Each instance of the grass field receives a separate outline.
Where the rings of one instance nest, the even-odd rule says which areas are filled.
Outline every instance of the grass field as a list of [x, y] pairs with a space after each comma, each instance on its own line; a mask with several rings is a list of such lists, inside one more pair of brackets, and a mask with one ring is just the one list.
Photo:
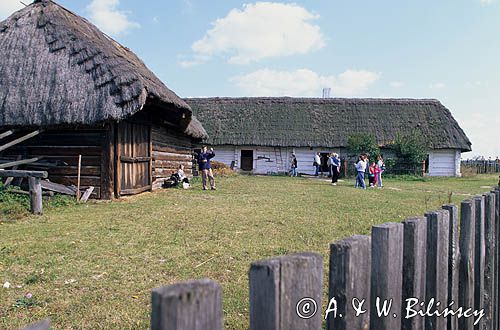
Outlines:
[[[13, 221], [0, 221], [0, 328], [15, 329], [30, 322], [50, 317], [56, 329], [144, 329], [149, 328], [150, 290], [156, 287], [188, 279], [209, 277], [223, 286], [225, 329], [248, 329], [248, 270], [251, 261], [293, 252], [314, 251], [323, 254], [326, 275], [329, 243], [353, 234], [369, 234], [371, 225], [389, 221], [401, 221], [410, 216], [421, 214], [451, 200], [457, 203], [473, 194], [487, 192], [497, 181], [496, 176], [481, 176], [466, 178], [416, 180], [386, 179], [384, 189], [356, 190], [352, 188], [353, 181], [346, 181], [333, 188], [327, 181], [301, 178], [233, 176], [218, 179], [218, 191], [201, 191], [199, 182], [190, 190], [173, 189], [146, 194], [110, 203], [68, 204], [48, 207], [42, 217], [27, 217]], [[10, 289], [1, 288], [2, 283], [9, 281]], [[33, 295], [32, 299], [23, 298], [27, 292]], [[0, 210], [11, 207], [4, 202]]]

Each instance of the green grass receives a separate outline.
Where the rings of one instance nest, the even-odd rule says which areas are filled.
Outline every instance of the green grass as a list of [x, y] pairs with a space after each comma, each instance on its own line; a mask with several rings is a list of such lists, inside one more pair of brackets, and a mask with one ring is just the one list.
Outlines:
[[[28, 216], [11, 222], [0, 222], [0, 323], [0, 328], [13, 329], [50, 316], [55, 329], [80, 328], [146, 329], [149, 325], [150, 293], [153, 288], [184, 280], [207, 277], [218, 281], [223, 287], [225, 325], [227, 329], [248, 329], [248, 269], [252, 261], [293, 252], [314, 251], [323, 254], [326, 275], [329, 243], [354, 234], [369, 234], [371, 225], [389, 221], [401, 221], [410, 216], [420, 215], [451, 200], [456, 204], [473, 194], [483, 193], [496, 183], [496, 176], [478, 176], [474, 178], [410, 180], [387, 179], [385, 189], [354, 190], [350, 180], [332, 188], [327, 181], [300, 178], [235, 176], [217, 179], [219, 191], [201, 191], [199, 182], [190, 190], [172, 189], [150, 193], [110, 203], [104, 202], [85, 204], [65, 202], [50, 203], [41, 217]], [[0, 211], [13, 206], [13, 201], [0, 203]], [[10, 289], [1, 288], [5, 281], [12, 283]], [[33, 297], [25, 298], [29, 292]]]

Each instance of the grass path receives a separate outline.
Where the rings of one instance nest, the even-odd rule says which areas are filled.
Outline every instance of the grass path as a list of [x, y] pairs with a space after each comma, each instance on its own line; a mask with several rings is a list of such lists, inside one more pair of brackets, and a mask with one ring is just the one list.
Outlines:
[[[368, 234], [372, 225], [389, 221], [401, 221], [407, 217], [421, 214], [448, 202], [448, 192], [452, 190], [451, 200], [457, 203], [466, 197], [460, 194], [477, 194], [490, 190], [483, 187], [496, 183], [496, 176], [481, 176], [470, 178], [414, 181], [384, 180], [385, 189], [354, 190], [350, 179], [333, 188], [325, 181], [300, 178], [235, 176], [227, 178], [218, 178], [218, 191], [201, 191], [198, 183], [189, 191], [174, 189], [145, 194], [111, 203], [95, 203], [48, 209], [43, 217], [31, 217], [12, 223], [0, 223], [0, 283], [11, 282], [11, 289], [0, 289], [0, 328], [12, 329], [49, 316], [57, 329], [145, 329], [149, 327], [150, 292], [152, 288], [188, 279], [208, 277], [218, 281], [223, 286], [225, 323], [226, 329], [248, 329], [248, 269], [252, 261], [282, 254], [303, 251], [319, 252], [324, 256], [326, 277], [329, 242], [355, 234]], [[27, 292], [33, 293], [34, 306], [26, 307], [18, 301]]]

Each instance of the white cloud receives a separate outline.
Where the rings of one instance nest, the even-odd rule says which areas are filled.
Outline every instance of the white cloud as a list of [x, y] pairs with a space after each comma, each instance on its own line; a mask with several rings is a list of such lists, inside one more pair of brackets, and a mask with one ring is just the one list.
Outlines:
[[298, 54], [303, 54], [320, 49], [325, 46], [325, 40], [318, 26], [310, 23], [320, 17], [312, 13], [297, 4], [289, 4], [266, 2], [258, 2], [244, 5], [242, 10], [234, 9], [229, 12], [226, 17], [218, 19], [213, 23], [213, 28], [206, 32], [205, 36], [191, 45], [196, 56], [229, 56], [228, 62], [234, 64], [245, 64], [263, 59]]
[[390, 86], [394, 88], [399, 88], [405, 85], [404, 84], [404, 83], [400, 81], [394, 81], [390, 83]]
[[138, 23], [130, 21], [128, 17], [128, 12], [120, 11], [117, 8], [119, 4], [120, 0], [93, 0], [86, 8], [90, 15], [90, 19], [101, 29], [106, 33], [112, 35], [118, 35], [126, 32], [131, 29], [141, 27]]
[[251, 73], [231, 78], [231, 81], [235, 83], [247, 96], [320, 96], [323, 88], [328, 87], [332, 88], [331, 95], [335, 97], [340, 96], [352, 96], [361, 94], [371, 85], [380, 78], [380, 74], [368, 71], [347, 70], [339, 75], [322, 76], [315, 72], [308, 69], [301, 69], [293, 71], [280, 71], [268, 69], [262, 69]]
[[493, 4], [496, 1], [494, 0], [480, 0], [480, 3], [485, 6]]
[[21, 4], [19, 0], [1, 0], [0, 5], [0, 20], [3, 20], [9, 16], [16, 11], [23, 8], [24, 6], [25, 5]]
[[429, 88], [437, 90], [446, 88], [446, 85], [445, 84], [441, 82], [436, 82], [438, 83], [431, 83], [429, 86]]

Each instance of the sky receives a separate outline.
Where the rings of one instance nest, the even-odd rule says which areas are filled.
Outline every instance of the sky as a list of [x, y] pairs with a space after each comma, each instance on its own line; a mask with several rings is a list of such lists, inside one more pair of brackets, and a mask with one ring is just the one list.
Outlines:
[[[332, 97], [434, 98], [439, 100], [450, 110], [472, 142], [473, 152], [462, 154], [463, 158], [481, 155], [487, 157], [500, 156], [500, 12], [500, 0], [449, 0], [379, 1], [363, 0], [353, 1], [325, 0], [258, 2], [231, 0], [58, 0], [60, 4], [93, 22], [102, 30], [136, 53], [161, 80], [181, 97], [232, 96], [294, 96], [321, 97], [323, 88], [331, 88]], [[0, 0], [0, 21], [24, 6], [17, 0]], [[23, 0], [28, 5], [32, 0]]]

